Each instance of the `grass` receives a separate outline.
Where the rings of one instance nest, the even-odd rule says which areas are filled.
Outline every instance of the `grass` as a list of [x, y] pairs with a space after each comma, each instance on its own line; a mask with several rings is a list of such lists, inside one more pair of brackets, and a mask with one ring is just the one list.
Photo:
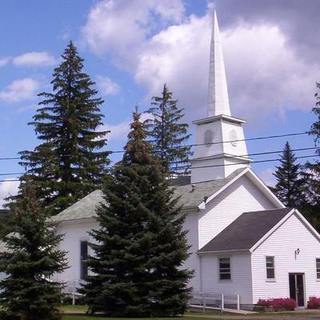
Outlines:
[[[286, 312], [268, 313], [264, 313], [248, 315], [237, 315], [226, 313], [221, 314], [221, 312], [212, 310], [205, 313], [199, 312], [187, 312], [183, 317], [167, 318], [152, 318], [152, 320], [254, 320], [267, 319], [271, 320], [274, 318], [279, 319], [283, 318], [286, 319], [290, 318], [320, 319], [319, 312], [308, 312], [310, 311], [302, 312]], [[92, 317], [85, 315], [86, 310], [86, 306], [64, 306], [60, 309], [65, 313], [71, 313], [64, 315], [63, 320], [129, 320], [146, 320], [146, 318], [116, 318], [96, 317]]]

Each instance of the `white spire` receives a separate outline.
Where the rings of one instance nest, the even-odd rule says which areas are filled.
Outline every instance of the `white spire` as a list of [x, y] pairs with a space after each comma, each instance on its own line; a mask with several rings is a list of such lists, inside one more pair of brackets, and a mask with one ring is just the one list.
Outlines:
[[226, 115], [231, 116], [230, 110], [228, 93], [226, 77], [224, 61], [222, 48], [219, 29], [217, 17], [215, 9], [213, 11], [213, 18], [210, 51], [209, 79], [208, 106], [207, 117], [214, 116], [223, 114]]

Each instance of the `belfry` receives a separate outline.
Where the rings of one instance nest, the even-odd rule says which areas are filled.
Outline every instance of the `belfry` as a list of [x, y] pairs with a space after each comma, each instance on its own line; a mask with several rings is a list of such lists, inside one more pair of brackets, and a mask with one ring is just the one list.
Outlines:
[[193, 122], [196, 126], [196, 143], [194, 157], [192, 160], [192, 167], [191, 182], [194, 183], [226, 178], [226, 177], [239, 168], [248, 167], [250, 162], [248, 158], [243, 128], [244, 120], [232, 116], [230, 108], [226, 75], [221, 38], [216, 12], [214, 11], [213, 16], [210, 54], [208, 96], [207, 117]]

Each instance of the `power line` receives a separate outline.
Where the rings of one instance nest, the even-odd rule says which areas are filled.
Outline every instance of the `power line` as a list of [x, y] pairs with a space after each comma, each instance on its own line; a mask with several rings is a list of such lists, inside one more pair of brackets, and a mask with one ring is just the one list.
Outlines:
[[21, 175], [25, 173], [21, 172], [12, 172], [10, 173], [0, 173], [0, 176], [17, 175]]
[[274, 135], [258, 137], [246, 138], [242, 139], [230, 140], [207, 143], [195, 144], [188, 145], [191, 146], [198, 146], [209, 145], [220, 144], [238, 142], [251, 141], [258, 140], [262, 140], [278, 138], [293, 136], [304, 135], [309, 134], [308, 130], [304, 132], [292, 133], [278, 135]]
[[[200, 166], [196, 166], [192, 167], [193, 169], [204, 168], [219, 167], [232, 166], [236, 165], [243, 164], [247, 163], [249, 161], [241, 161], [241, 162], [225, 164], [212, 165]], [[253, 164], [261, 163], [274, 162], [282, 160], [283, 159], [278, 158], [276, 159], [272, 159], [258, 160], [250, 161], [250, 163], [255, 163]], [[317, 155], [313, 154], [315, 155], [308, 155], [304, 156], [296, 157], [296, 159], [302, 159], [316, 157]]]
[[[310, 134], [308, 133], [310, 132], [306, 131], [304, 132], [290, 133], [278, 135], [274, 135], [257, 137], [248, 138], [232, 140], [222, 141], [213, 142], [209, 143], [193, 144], [187, 144], [176, 148], [195, 147], [205, 145], [212, 145], [229, 143], [240, 142], [249, 141], [262, 140], [279, 138], [296, 136]], [[21, 160], [21, 157], [0, 157], [0, 161], [11, 160]], [[113, 150], [107, 151], [105, 151], [110, 153], [111, 154], [124, 153], [124, 150]], [[74, 155], [64, 155], [64, 157], [72, 156]]]
[[[196, 166], [192, 167], [193, 169], [204, 168], [209, 168], [227, 166], [232, 166], [246, 163], [246, 161], [242, 161], [240, 162], [225, 164], [212, 165], [202, 166]], [[272, 159], [256, 160], [249, 162], [255, 164], [273, 162], [279, 161], [282, 159], [278, 158], [275, 158], [277, 159]], [[317, 156], [318, 155], [312, 154], [314, 155], [308, 155], [297, 157], [296, 158], [296, 159], [300, 159], [313, 158]], [[14, 182], [21, 181], [18, 179], [8, 179], [4, 180], [0, 180], [0, 182]]]
[[[267, 155], [272, 154], [276, 154], [283, 153], [283, 150], [278, 150], [276, 151], [271, 151], [245, 154], [241, 155], [229, 154], [221, 155], [223, 156], [214, 157], [214, 159], [222, 159], [226, 156], [240, 157], [247, 158], [245, 157], [249, 158], [253, 156]], [[320, 149], [317, 147], [308, 147], [306, 148], [301, 148], [291, 149], [291, 151], [295, 152], [312, 150]], [[173, 164], [184, 163], [187, 161], [174, 161]], [[315, 155], [316, 157], [316, 154]]]
[[[238, 155], [228, 154], [226, 154], [230, 156], [241, 157], [248, 157], [266, 155], [273, 154], [277, 154], [283, 152], [283, 150], [278, 150], [276, 151], [271, 151], [254, 153], [242, 155]], [[291, 149], [291, 151], [296, 152], [302, 151], [306, 151], [318, 149], [317, 147], [307, 147], [305, 148], [301, 148]], [[0, 173], [0, 176], [19, 175], [22, 175], [26, 172], [14, 172], [10, 173]], [[186, 162], [184, 161], [174, 161], [173, 164], [184, 163]], [[215, 157], [215, 159], [222, 159], [225, 157], [223, 156], [218, 156], [220, 157]]]

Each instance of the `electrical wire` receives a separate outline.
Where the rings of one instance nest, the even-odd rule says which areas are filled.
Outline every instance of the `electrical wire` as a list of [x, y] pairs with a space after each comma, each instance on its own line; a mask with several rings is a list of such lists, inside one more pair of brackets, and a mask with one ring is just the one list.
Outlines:
[[[222, 141], [213, 142], [209, 143], [193, 144], [187, 144], [176, 148], [194, 147], [206, 145], [212, 145], [229, 143], [240, 142], [249, 141], [262, 140], [280, 138], [285, 137], [289, 137], [310, 134], [308, 133], [310, 132], [306, 131], [305, 132], [287, 133], [288, 134], [275, 135], [256, 137], [248, 138], [232, 140]], [[0, 157], [0, 161], [11, 160], [19, 160], [22, 158], [20, 157]], [[111, 154], [121, 153], [124, 153], [124, 150], [111, 150], [109, 151], [105, 151]], [[64, 155], [64, 157], [72, 156], [74, 155]]]
[[[243, 155], [239, 155], [227, 154], [226, 155], [238, 157], [248, 157], [265, 155], [276, 154], [283, 152], [283, 150], [279, 150], [275, 151], [271, 151], [255, 153], [247, 154]], [[291, 149], [291, 151], [296, 152], [312, 150], [319, 149], [316, 147], [308, 147], [304, 148], [301, 148]], [[25, 173], [23, 172], [14, 172], [12, 173], [0, 173], [0, 176], [19, 175], [21, 175]], [[172, 164], [186, 163], [185, 162], [185, 161], [173, 161]], [[218, 156], [220, 157], [215, 157], [215, 159], [222, 159], [225, 157], [223, 156]]]
[[[207, 168], [219, 167], [226, 166], [232, 166], [236, 165], [243, 164], [247, 163], [247, 161], [242, 161], [240, 162], [225, 164], [201, 166], [196, 166], [192, 167], [192, 169]], [[262, 163], [281, 161], [281, 158], [275, 158], [277, 159], [273, 159], [255, 160], [249, 162], [257, 164]], [[318, 156], [315, 154], [312, 155], [308, 155], [296, 157], [296, 159], [300, 159], [313, 158]], [[21, 180], [19, 179], [7, 179], [5, 180], [0, 180], [0, 183], [9, 182], [16, 182]]]

